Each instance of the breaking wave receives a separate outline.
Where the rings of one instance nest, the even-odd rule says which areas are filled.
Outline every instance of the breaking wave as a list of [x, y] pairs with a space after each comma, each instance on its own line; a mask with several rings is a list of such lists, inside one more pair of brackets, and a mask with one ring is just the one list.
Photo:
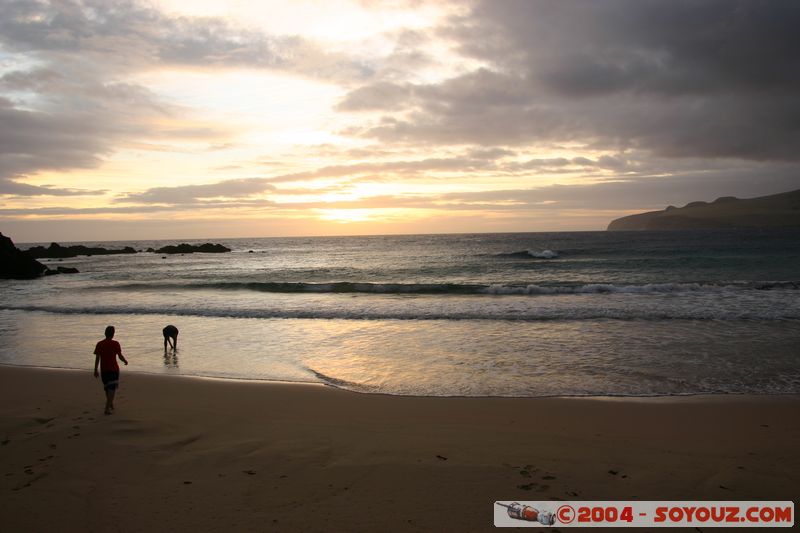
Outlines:
[[533, 258], [542, 259], [553, 259], [559, 257], [559, 253], [556, 251], [547, 249], [543, 250], [527, 250], [515, 252], [499, 254], [499, 256], [504, 257]]
[[413, 283], [379, 283], [337, 282], [324, 283], [284, 282], [143, 283], [97, 286], [93, 289], [133, 291], [196, 290], [251, 291], [271, 293], [415, 294], [422, 295], [529, 295], [620, 294], [649, 294], [733, 291], [800, 290], [800, 282], [786, 281], [777, 282], [759, 281], [755, 282], [733, 282], [717, 284], [693, 283], [610, 284], [598, 283], [567, 285], [507, 284]]
[[336, 388], [358, 392], [380, 392], [378, 388], [367, 385], [329, 376], [307, 366], [303, 366], [304, 369], [311, 373], [324, 384]]
[[163, 315], [226, 318], [282, 319], [405, 320], [495, 320], [527, 322], [545, 321], [613, 320], [634, 321], [687, 320], [800, 320], [800, 309], [775, 307], [756, 309], [737, 307], [724, 308], [686, 305], [669, 307], [653, 306], [616, 307], [575, 305], [566, 307], [533, 306], [523, 309], [499, 306], [467, 305], [425, 307], [382, 306], [378, 307], [310, 307], [298, 309], [212, 306], [201, 307], [122, 305], [107, 306], [7, 305], [0, 306], [0, 310], [42, 312], [61, 314], [112, 315], [116, 314], [137, 315]]

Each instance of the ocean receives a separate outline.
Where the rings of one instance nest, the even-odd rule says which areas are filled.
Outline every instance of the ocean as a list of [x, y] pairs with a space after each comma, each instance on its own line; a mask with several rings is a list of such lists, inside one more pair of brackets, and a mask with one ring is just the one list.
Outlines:
[[[123, 371], [211, 377], [322, 383], [357, 392], [433, 396], [646, 396], [704, 394], [800, 394], [800, 231], [751, 230], [687, 232], [592, 232], [136, 241], [80, 243], [84, 245], [143, 250], [169, 244], [215, 242], [228, 246], [232, 253], [171, 255], [145, 253], [42, 260], [47, 266], [76, 266], [81, 272], [26, 281], [0, 280], [0, 364], [92, 370], [94, 346], [111, 323], [130, 363]], [[180, 329], [177, 354], [164, 353], [161, 329], [171, 323]]]

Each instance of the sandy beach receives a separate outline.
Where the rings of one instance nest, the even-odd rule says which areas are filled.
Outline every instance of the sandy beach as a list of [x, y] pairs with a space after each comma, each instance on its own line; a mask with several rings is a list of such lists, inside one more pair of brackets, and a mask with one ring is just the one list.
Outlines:
[[708, 500], [789, 499], [800, 492], [800, 399], [796, 396], [735, 396], [638, 399], [562, 398], [430, 398], [356, 394], [323, 386], [200, 379], [140, 374], [124, 371], [115, 414], [104, 417], [102, 387], [89, 371], [53, 370], [0, 366], [0, 447], [3, 506], [0, 531], [491, 531], [494, 500], [704, 499]]

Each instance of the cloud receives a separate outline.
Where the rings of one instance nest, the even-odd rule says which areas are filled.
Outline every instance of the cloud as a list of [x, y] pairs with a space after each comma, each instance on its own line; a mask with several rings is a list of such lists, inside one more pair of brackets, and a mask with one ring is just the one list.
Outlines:
[[89, 168], [97, 163], [96, 154], [103, 151], [103, 144], [94, 134], [94, 121], [90, 115], [76, 113], [70, 116], [55, 116], [16, 108], [9, 100], [0, 98], [0, 122], [3, 126], [0, 130], [0, 172], [5, 175], [21, 174], [33, 168]]
[[383, 119], [351, 133], [388, 142], [522, 146], [533, 143], [543, 146], [567, 143], [594, 149], [633, 149], [667, 157], [695, 157], [798, 161], [800, 154], [800, 34], [795, 27], [800, 17], [800, 5], [791, 1], [764, 2], [717, 0], [690, 2], [665, 2], [646, 0], [614, 0], [601, 2], [491, 1], [476, 1], [470, 14], [453, 18], [439, 32], [453, 41], [463, 55], [482, 61], [483, 67], [437, 83], [369, 82], [349, 92], [338, 105], [342, 111], [381, 110]]
[[108, 192], [104, 190], [88, 190], [64, 188], [60, 188], [49, 185], [32, 185], [18, 182], [11, 180], [4, 180], [0, 179], [0, 195], [5, 195], [21, 197], [42, 196], [76, 196], [99, 195]]
[[[498, 3], [484, 0], [477, 3], [471, 16], [449, 27], [449, 33], [460, 41], [463, 53], [485, 59], [508, 70], [523, 71], [557, 93], [581, 96], [627, 91], [672, 96], [677, 95], [771, 90], [786, 93], [800, 81], [800, 62], [795, 53], [800, 40], [794, 29], [800, 10], [796, 2], [781, 0], [767, 3], [744, 0], [709, 0], [665, 3], [657, 0], [610, 0], [602, 2], [584, 2], [573, 0], [558, 2], [512, 0]], [[474, 34], [476, 30], [493, 46], [487, 46]], [[504, 53], [513, 50], [521, 53]]]
[[0, 179], [0, 194], [22, 196], [96, 194], [97, 191], [81, 191], [69, 188], [47, 187], [26, 184], [13, 179], [26, 174], [42, 170], [56, 170], [94, 167], [98, 164], [100, 155], [107, 151], [107, 146], [97, 131], [103, 129], [96, 116], [79, 112], [68, 114], [54, 115], [16, 108], [8, 99], [0, 97]]
[[[335, 192], [348, 192], [347, 184], [328, 186], [317, 189], [273, 189], [267, 179], [233, 180], [210, 185], [152, 189], [138, 196], [125, 199], [138, 204], [100, 207], [71, 208], [67, 207], [0, 208], [0, 216], [6, 220], [34, 216], [42, 218], [77, 218], [101, 215], [144, 215], [163, 212], [184, 213], [207, 211], [220, 211], [277, 216], [308, 216], [310, 210], [341, 209], [401, 209], [426, 210], [446, 218], [457, 212], [481, 213], [517, 213], [521, 216], [557, 218], [568, 213], [593, 213], [593, 217], [603, 224], [629, 211], [660, 210], [670, 204], [680, 206], [695, 200], [713, 201], [722, 193], [748, 199], [789, 190], [796, 179], [795, 169], [789, 164], [762, 173], [762, 179], [757, 182], [751, 179], [756, 169], [727, 167], [699, 172], [690, 170], [673, 176], [643, 175], [578, 184], [559, 184], [524, 188], [432, 194], [410, 194], [376, 195], [353, 199], [301, 201], [303, 196]], [[279, 202], [269, 197], [253, 197], [248, 193], [269, 192], [283, 196], [296, 196], [291, 202]], [[238, 198], [233, 189], [240, 186]]]
[[242, 66], [284, 70], [310, 76], [349, 80], [365, 72], [361, 64], [344, 56], [327, 51], [312, 41], [294, 35], [272, 35], [238, 26], [222, 18], [171, 16], [141, 2], [124, 0], [73, 0], [39, 1], [1, 0], [0, 5], [4, 14], [0, 22], [0, 43], [13, 52], [29, 54], [36, 53], [45, 57], [55, 55], [82, 55], [100, 63], [101, 68], [126, 72], [138, 68], [151, 68], [159, 65], [238, 68]]
[[[64, 196], [109, 194], [105, 191], [81, 190], [69, 183], [69, 171], [96, 168], [122, 148], [169, 152], [216, 153], [210, 168], [220, 172], [268, 169], [274, 175], [127, 192], [116, 190], [112, 206], [77, 209], [56, 207], [5, 209], [4, 216], [80, 216], [219, 209], [288, 210], [297, 215], [302, 209], [391, 207], [442, 210], [538, 211], [556, 214], [559, 209], [640, 209], [724, 195], [756, 196], [800, 187], [800, 33], [795, 29], [800, 7], [795, 1], [706, 0], [667, 2], [651, 0], [558, 1], [532, 0], [476, 0], [442, 8], [438, 28], [394, 29], [348, 55], [340, 42], [328, 48], [303, 36], [270, 34], [215, 17], [189, 17], [167, 14], [146, 3], [132, 0], [0, 0], [0, 196]], [[137, 83], [157, 71], [244, 69], [286, 73], [340, 86], [345, 91], [335, 107], [343, 121], [325, 119], [328, 132], [357, 142], [302, 149], [258, 163], [241, 160], [250, 148], [217, 120], [197, 120], [198, 111], [167, 100]], [[357, 192], [361, 183], [405, 181], [404, 193], [328, 203], [302, 200], [321, 194]], [[471, 187], [504, 189], [421, 196], [411, 187], [427, 180], [456, 190], [467, 179]], [[48, 172], [66, 172], [59, 184], [44, 185], [34, 176]], [[560, 185], [538, 186], [543, 175]], [[274, 202], [293, 195], [291, 206]]]
[[86, 73], [73, 77], [74, 72], [84, 71], [66, 59], [61, 66], [63, 73], [50, 68], [40, 68], [27, 71], [11, 71], [0, 77], [0, 92], [23, 94], [19, 99], [0, 96], [0, 186], [0, 194], [43, 195], [98, 194], [98, 191], [80, 191], [70, 188], [40, 187], [26, 184], [20, 180], [43, 171], [63, 171], [94, 168], [125, 143], [137, 144], [140, 139], [156, 140], [163, 139], [215, 140], [226, 135], [226, 131], [216, 127], [194, 122], [191, 118], [183, 117], [185, 110], [163, 102], [145, 88], [132, 84], [103, 80]]
[[[472, 197], [497, 200], [517, 206], [529, 204], [529, 191], [546, 189], [534, 186], [539, 176], [578, 175], [584, 178], [581, 184], [548, 186], [551, 195], [531, 203], [538, 207], [543, 201], [568, 205], [568, 195], [574, 193], [578, 199], [595, 202], [608, 208], [629, 209], [685, 199], [690, 200], [717, 194], [749, 196], [779, 192], [798, 187], [797, 167], [791, 163], [732, 162], [685, 159], [678, 162], [626, 153], [601, 155], [591, 158], [587, 156], [519, 159], [519, 153], [497, 147], [485, 149], [473, 148], [451, 157], [363, 162], [343, 165], [330, 165], [305, 171], [265, 177], [224, 180], [209, 184], [154, 188], [118, 197], [114, 202], [182, 206], [236, 206], [248, 201], [261, 202], [265, 195], [296, 196], [351, 192], [356, 184], [396, 182], [400, 180], [438, 179], [457, 185], [468, 171], [472, 177], [515, 177], [522, 183], [531, 183], [531, 188], [507, 190], [473, 193], [433, 195], [430, 205], [411, 192], [393, 198], [403, 198], [402, 206], [408, 207], [412, 197], [415, 207], [441, 207], [440, 202]], [[340, 205], [344, 207], [367, 207], [376, 200], [374, 196]], [[322, 186], [286, 187], [282, 184], [323, 182]], [[293, 206], [318, 207], [323, 204], [293, 204]], [[671, 168], [669, 174], [662, 171], [667, 165]]]
[[[131, 193], [118, 197], [115, 201], [119, 203], [163, 204], [170, 205], [194, 204], [207, 199], [226, 199], [230, 202], [245, 198], [276, 192], [286, 195], [293, 192], [301, 194], [318, 194], [321, 189], [278, 189], [275, 184], [303, 182], [344, 178], [345, 182], [327, 188], [340, 190], [359, 178], [366, 176], [367, 181], [383, 181], [381, 175], [417, 175], [429, 172], [460, 172], [466, 169], [476, 170], [496, 168], [494, 163], [488, 156], [491, 152], [485, 152], [478, 158], [457, 157], [358, 163], [347, 165], [331, 165], [312, 170], [270, 177], [248, 178], [225, 180], [208, 184], [150, 188], [140, 193]], [[505, 155], [506, 151], [501, 150], [493, 152], [501, 156]]]
[[216, 198], [244, 198], [274, 190], [275, 186], [270, 183], [268, 179], [262, 178], [250, 178], [248, 179], [237, 179], [202, 185], [193, 185], [169, 187], [158, 187], [149, 189], [141, 193], [132, 193], [117, 199], [117, 202], [153, 203], [170, 205], [189, 204], [195, 204], [205, 199]]
[[192, 111], [163, 100], [144, 87], [128, 81], [132, 74], [165, 66], [226, 69], [244, 67], [278, 70], [328, 80], [355, 80], [366, 73], [362, 63], [325, 50], [313, 42], [296, 36], [279, 36], [242, 28], [220, 18], [172, 17], [137, 1], [77, 0], [40, 1], [0, 0], [0, 50], [11, 58], [0, 78], [0, 194], [44, 195], [88, 194], [92, 192], [24, 185], [22, 178], [44, 171], [63, 171], [94, 168], [126, 143], [144, 148], [154, 139], [205, 141], [212, 147], [229, 147], [230, 131], [192, 120]]
[[379, 81], [358, 88], [349, 92], [336, 108], [341, 111], [372, 111], [376, 110], [387, 111], [401, 110], [408, 105], [408, 100], [413, 96], [413, 86], [409, 84], [401, 84], [384, 81]]
[[789, 165], [784, 165], [762, 172], [758, 181], [751, 179], [758, 172], [752, 167], [730, 168], [702, 171], [689, 171], [670, 176], [644, 175], [577, 184], [559, 184], [523, 189], [515, 189], [474, 192], [458, 192], [441, 195], [440, 200], [471, 203], [478, 202], [487, 205], [496, 205], [495, 209], [522, 210], [526, 209], [556, 211], [573, 209], [607, 211], [631, 211], [653, 209], [663, 209], [668, 205], [684, 205], [689, 202], [699, 200], [711, 201], [722, 195], [749, 198], [785, 192], [797, 185], [796, 169]]

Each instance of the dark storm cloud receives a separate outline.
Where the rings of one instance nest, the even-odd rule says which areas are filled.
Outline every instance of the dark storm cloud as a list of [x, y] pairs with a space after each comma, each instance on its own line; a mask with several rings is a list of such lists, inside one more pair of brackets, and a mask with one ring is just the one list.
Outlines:
[[[754, 0], [681, 0], [665, 2], [659, 0], [543, 1], [510, 0], [501, 2], [485, 1], [477, 2], [471, 17], [452, 26], [449, 31], [461, 41], [464, 52], [516, 71], [524, 71], [559, 93], [583, 96], [629, 90], [668, 95], [715, 92], [771, 90], [787, 93], [800, 82], [800, 61], [795, 53], [800, 42], [796, 26], [800, 16], [800, 5], [791, 0], [762, 1]], [[491, 42], [493, 46], [477, 43]]]
[[798, 160], [800, 156], [800, 53], [800, 3], [792, 1], [712, 0], [663, 2], [654, 0], [552, 1], [477, 1], [469, 15], [455, 18], [440, 32], [454, 41], [462, 54], [484, 61], [485, 67], [435, 84], [374, 82], [352, 91], [340, 102], [340, 110], [384, 109], [383, 120], [353, 133], [388, 141], [510, 145], [569, 142], [600, 149], [638, 149], [669, 157], [741, 158], [759, 160]]

